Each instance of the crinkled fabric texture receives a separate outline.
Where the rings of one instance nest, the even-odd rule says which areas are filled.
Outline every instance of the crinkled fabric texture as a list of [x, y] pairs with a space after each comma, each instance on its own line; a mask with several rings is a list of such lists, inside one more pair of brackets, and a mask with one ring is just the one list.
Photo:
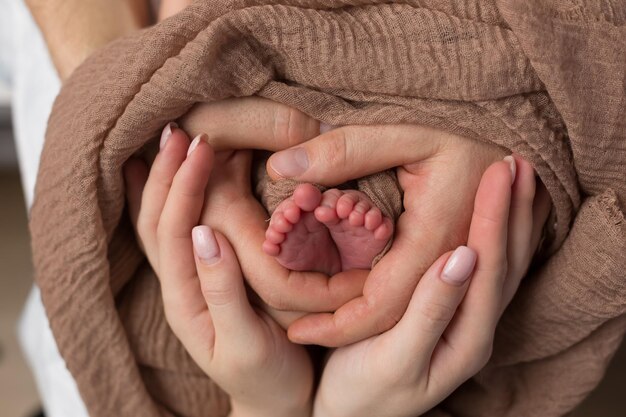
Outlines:
[[226, 416], [229, 398], [196, 367], [165, 322], [157, 280], [139, 250], [124, 212], [123, 163], [135, 152], [157, 136], [164, 125], [186, 113], [194, 103], [255, 94], [293, 106], [322, 121], [335, 125], [359, 124], [420, 123], [515, 151], [532, 163], [553, 198], [555, 223], [547, 260], [529, 273], [497, 329], [493, 356], [487, 367], [431, 412], [439, 416], [564, 416], [598, 384], [626, 329], [626, 221], [626, 116], [626, 4], [621, 0], [527, 0], [399, 1], [395, 2], [315, 0], [250, 1], [199, 1], [178, 15], [154, 27], [114, 43], [95, 54], [66, 83], [54, 107], [41, 164], [31, 222], [36, 277], [56, 340], [92, 416]]

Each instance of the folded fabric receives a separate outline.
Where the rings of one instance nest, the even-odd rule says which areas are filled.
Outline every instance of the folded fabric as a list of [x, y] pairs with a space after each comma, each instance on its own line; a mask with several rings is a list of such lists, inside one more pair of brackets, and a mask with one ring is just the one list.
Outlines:
[[164, 318], [158, 282], [138, 248], [124, 210], [123, 164], [132, 154], [157, 137], [165, 124], [185, 114], [195, 103], [254, 95], [285, 103], [331, 125], [415, 123], [444, 129], [472, 140], [486, 141], [518, 153], [531, 162], [551, 194], [554, 206], [546, 252], [549, 256], [530, 271], [498, 327], [492, 359], [486, 368], [431, 412], [433, 416], [560, 416], [569, 412], [597, 385], [626, 330], [626, 116], [626, 4], [621, 0], [478, 0], [348, 1], [320, 0], [244, 1], [199, 1], [171, 19], [100, 50], [69, 78], [54, 106], [40, 168], [31, 222], [36, 277], [58, 346], [92, 416], [226, 416], [229, 406], [227, 396], [197, 368], [170, 330]]

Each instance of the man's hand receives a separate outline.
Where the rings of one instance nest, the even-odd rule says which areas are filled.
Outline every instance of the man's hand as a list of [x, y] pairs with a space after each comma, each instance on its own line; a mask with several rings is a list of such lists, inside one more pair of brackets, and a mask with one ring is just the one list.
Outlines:
[[[472, 214], [472, 205], [481, 176], [492, 162], [502, 159], [504, 152], [497, 147], [460, 137], [435, 129], [412, 125], [393, 126], [350, 126], [336, 129], [288, 150], [274, 154], [268, 162], [268, 170], [273, 178], [289, 177], [296, 180], [331, 185], [388, 168], [396, 167], [400, 185], [404, 191], [404, 211], [397, 223], [395, 240], [390, 252], [378, 263], [368, 276], [362, 296], [341, 307], [334, 314], [310, 315], [293, 324], [288, 331], [293, 341], [331, 346], [343, 346], [385, 331], [394, 326], [403, 315], [415, 287], [429, 266], [442, 254], [460, 245], [465, 244]], [[543, 226], [544, 218], [534, 226], [539, 229]], [[294, 152], [301, 152], [299, 158], [293, 158]]]

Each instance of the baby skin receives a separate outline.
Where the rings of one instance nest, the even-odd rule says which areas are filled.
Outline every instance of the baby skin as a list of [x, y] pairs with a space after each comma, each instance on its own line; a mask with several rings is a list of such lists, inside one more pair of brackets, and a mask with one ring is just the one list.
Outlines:
[[392, 235], [394, 226], [392, 221], [381, 212], [364, 193], [356, 190], [329, 189], [323, 193], [312, 184], [299, 184], [292, 196], [280, 203], [272, 215], [263, 246], [265, 254], [276, 257], [277, 261], [286, 268], [297, 271], [315, 271], [330, 275], [353, 269], [370, 269], [374, 258], [382, 252]]

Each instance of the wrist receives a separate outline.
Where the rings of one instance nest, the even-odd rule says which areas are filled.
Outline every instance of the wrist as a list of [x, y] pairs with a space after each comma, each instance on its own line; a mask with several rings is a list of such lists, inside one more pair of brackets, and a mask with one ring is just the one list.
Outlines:
[[231, 410], [229, 417], [311, 417], [311, 406], [310, 402], [300, 405], [286, 405], [274, 404], [270, 406], [255, 406], [239, 402], [235, 400], [231, 400]]

